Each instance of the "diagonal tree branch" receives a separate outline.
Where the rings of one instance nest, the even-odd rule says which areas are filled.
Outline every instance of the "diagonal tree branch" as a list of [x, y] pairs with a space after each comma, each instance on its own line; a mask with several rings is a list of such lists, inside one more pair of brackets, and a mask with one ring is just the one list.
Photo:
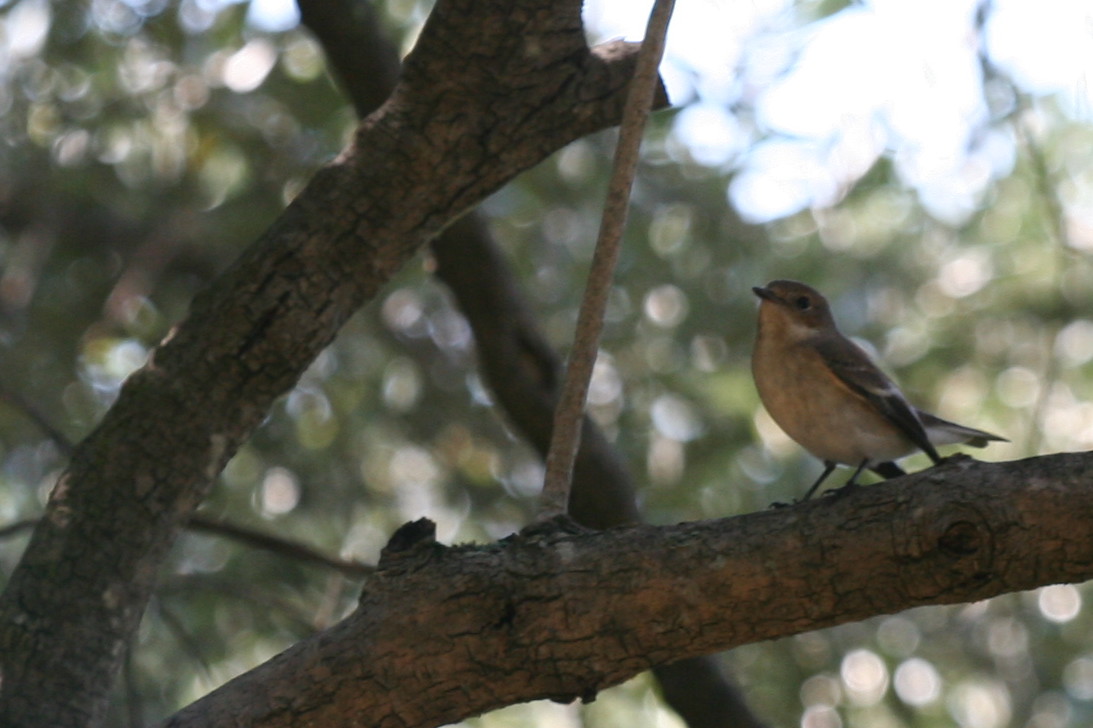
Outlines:
[[178, 713], [167, 727], [349, 725], [363, 716], [369, 725], [406, 727], [442, 725], [504, 705], [538, 698], [587, 699], [655, 664], [925, 605], [965, 602], [1051, 583], [1084, 580], [1093, 576], [1093, 491], [1088, 486], [1093, 454], [1051, 455], [1008, 463], [979, 463], [966, 458], [845, 495], [780, 510], [666, 527], [635, 526], [604, 531], [524, 535], [486, 546], [444, 547], [433, 542], [427, 523], [410, 524], [393, 537], [354, 614], [326, 632], [306, 640]]
[[669, 23], [675, 0], [655, 0], [649, 19], [621, 123], [599, 231], [578, 316], [577, 324], [553, 423], [551, 442], [548, 452], [538, 518], [544, 520], [568, 515], [573, 469], [580, 440], [585, 405], [599, 346], [607, 303], [622, 242], [642, 139], [655, 94], [657, 73], [663, 53]]
[[618, 122], [626, 82], [633, 69], [633, 47], [620, 42], [589, 50], [583, 37], [579, 2], [439, 0], [404, 68], [402, 79], [389, 100], [361, 124], [349, 148], [319, 172], [263, 236], [193, 302], [190, 316], [155, 350], [147, 365], [130, 377], [101, 423], [77, 448], [0, 600], [0, 658], [3, 677], [0, 722], [6, 726], [95, 726], [102, 720], [109, 691], [151, 592], [158, 565], [218, 472], [261, 420], [276, 397], [288, 390], [349, 316], [369, 299], [416, 250], [452, 221], [512, 177], [575, 138]]
[[196, 514], [185, 524], [188, 531], [226, 537], [247, 545], [299, 561], [333, 569], [350, 578], [358, 578], [366, 576], [374, 571], [374, 567], [361, 561], [343, 559], [325, 554], [307, 545], [265, 533], [261, 531], [200, 514]]
[[73, 449], [73, 443], [64, 433], [53, 425], [49, 417], [23, 395], [10, 389], [0, 383], [0, 400], [6, 401], [11, 406], [29, 419], [48, 437], [62, 454], [70, 455]]

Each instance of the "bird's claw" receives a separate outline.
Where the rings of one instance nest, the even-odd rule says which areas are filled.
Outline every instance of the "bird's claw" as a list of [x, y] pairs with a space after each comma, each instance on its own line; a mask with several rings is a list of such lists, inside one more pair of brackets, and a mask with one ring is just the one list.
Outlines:
[[856, 490], [861, 487], [858, 483], [849, 482], [838, 488], [830, 489], [824, 492], [821, 496], [826, 498], [830, 497], [835, 498], [840, 498]]

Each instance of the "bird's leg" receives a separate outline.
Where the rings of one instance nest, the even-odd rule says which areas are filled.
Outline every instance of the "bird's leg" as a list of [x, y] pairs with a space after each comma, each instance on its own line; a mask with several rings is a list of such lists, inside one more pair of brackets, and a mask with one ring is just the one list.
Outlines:
[[[827, 477], [833, 472], [836, 467], [836, 462], [824, 460], [825, 469], [808, 490], [804, 496], [799, 502], [803, 502], [809, 500], [810, 498]], [[855, 473], [856, 478], [857, 473]]]
[[[856, 480], [866, 467], [869, 461], [865, 458], [858, 466], [852, 475], [844, 485], [836, 489], [827, 492], [825, 495], [830, 496], [839, 496], [844, 495], [854, 490], [858, 487]], [[895, 467], [893, 463], [888, 463]]]
[[807, 501], [822, 483], [836, 467], [836, 462], [824, 460], [825, 469], [808, 490], [803, 498], [788, 503], [779, 501], [771, 503], [770, 509], [779, 509]]
[[856, 480], [863, 471], [868, 463], [868, 458], [862, 461], [843, 487], [845, 488], [849, 487], [851, 488], [857, 486]]

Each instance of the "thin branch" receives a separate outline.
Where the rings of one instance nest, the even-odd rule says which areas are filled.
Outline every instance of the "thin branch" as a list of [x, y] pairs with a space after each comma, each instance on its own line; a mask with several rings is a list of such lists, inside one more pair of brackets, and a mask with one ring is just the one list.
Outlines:
[[42, 411], [23, 396], [0, 384], [0, 398], [22, 413], [36, 425], [57, 447], [66, 456], [70, 456], [74, 448], [74, 444], [66, 435], [53, 425]]
[[26, 531], [32, 530], [38, 521], [37, 517], [14, 522], [0, 528], [0, 540], [2, 540], [16, 536]]
[[[309, 546], [221, 520], [199, 514], [192, 517], [186, 526], [187, 530], [194, 533], [201, 533], [229, 538], [243, 544], [289, 558], [330, 568], [350, 578], [363, 578], [375, 571], [375, 567], [359, 561], [342, 559], [325, 554]], [[0, 528], [0, 540], [10, 538], [32, 529], [40, 520], [35, 518], [17, 521]]]
[[200, 640], [190, 633], [180, 617], [161, 600], [155, 600], [156, 611], [160, 619], [176, 641], [189, 656], [191, 661], [198, 667], [200, 672], [208, 683], [215, 684], [211, 666], [209, 660], [205, 657], [203, 647]]
[[348, 577], [355, 578], [365, 577], [374, 572], [375, 567], [358, 561], [342, 559], [327, 555], [309, 546], [200, 514], [195, 514], [186, 525], [189, 531], [227, 537], [244, 544], [300, 561], [312, 563], [334, 569]]
[[657, 0], [652, 10], [627, 98], [599, 235], [580, 312], [564, 384], [555, 415], [551, 444], [546, 461], [546, 469], [539, 519], [544, 520], [568, 513], [573, 467], [581, 436], [584, 407], [602, 330], [604, 314], [625, 227], [630, 194], [636, 170], [642, 136], [652, 105], [658, 78], [657, 69], [663, 54], [666, 34], [675, 0]]

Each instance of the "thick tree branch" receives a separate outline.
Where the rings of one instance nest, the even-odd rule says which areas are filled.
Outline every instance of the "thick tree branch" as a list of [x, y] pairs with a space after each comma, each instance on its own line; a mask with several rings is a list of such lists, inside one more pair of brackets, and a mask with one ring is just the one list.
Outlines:
[[350, 314], [373, 295], [424, 242], [507, 180], [573, 139], [618, 122], [626, 81], [633, 68], [633, 47], [618, 43], [590, 51], [584, 42], [579, 3], [526, 0], [517, 4], [440, 0], [404, 68], [403, 79], [389, 101], [361, 125], [351, 146], [317, 175], [259, 241], [193, 303], [190, 317], [156, 349], [148, 364], [129, 379], [99, 427], [78, 446], [0, 602], [0, 652], [3, 674], [0, 722], [7, 726], [94, 726], [102, 719], [110, 686], [149, 597], [158, 565], [218, 472], [263, 417], [274, 399], [289, 389]]
[[539, 698], [585, 699], [656, 664], [923, 605], [964, 602], [1052, 583], [1084, 580], [1093, 576], [1093, 489], [1089, 488], [1092, 454], [1064, 454], [1008, 463], [978, 463], [967, 458], [846, 495], [776, 511], [668, 527], [635, 526], [580, 534], [554, 533], [519, 536], [492, 545], [445, 548], [422, 536], [388, 553], [362, 595], [357, 612], [335, 627], [299, 644], [180, 712], [166, 724], [171, 727], [347, 725], [362, 720], [373, 726], [436, 726], [508, 704]]

